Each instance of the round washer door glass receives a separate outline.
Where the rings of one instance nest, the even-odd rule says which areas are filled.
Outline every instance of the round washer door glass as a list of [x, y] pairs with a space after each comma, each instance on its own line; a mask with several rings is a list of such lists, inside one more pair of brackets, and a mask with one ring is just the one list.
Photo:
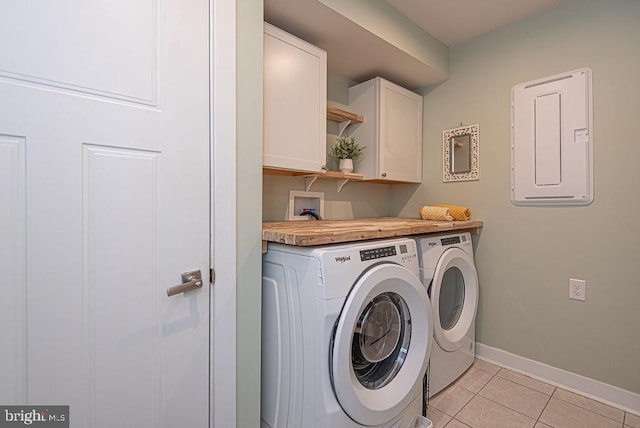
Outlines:
[[355, 375], [358, 381], [368, 389], [378, 389], [389, 383], [401, 368], [409, 348], [411, 333], [411, 316], [406, 302], [399, 294], [392, 292], [386, 292], [374, 297], [365, 308], [360, 317], [353, 335], [352, 348], [352, 362]]
[[350, 418], [362, 425], [380, 425], [388, 422], [400, 414], [409, 403], [419, 395], [422, 389], [422, 381], [432, 346], [433, 324], [428, 296], [424, 287], [416, 276], [404, 267], [390, 263], [383, 263], [372, 267], [363, 274], [352, 288], [346, 300], [335, 327], [331, 353], [330, 375], [337, 400]]
[[464, 304], [465, 294], [465, 287], [464, 276], [458, 267], [453, 266], [448, 269], [444, 273], [440, 289], [439, 298], [439, 314], [440, 326], [445, 330], [451, 330], [458, 322], [461, 315]]
[[477, 273], [472, 258], [464, 251], [455, 247], [446, 250], [438, 260], [431, 285], [431, 300], [434, 318], [437, 322], [434, 328], [434, 336], [439, 346], [446, 351], [454, 351], [460, 348], [463, 339], [472, 327], [478, 304], [478, 282]]

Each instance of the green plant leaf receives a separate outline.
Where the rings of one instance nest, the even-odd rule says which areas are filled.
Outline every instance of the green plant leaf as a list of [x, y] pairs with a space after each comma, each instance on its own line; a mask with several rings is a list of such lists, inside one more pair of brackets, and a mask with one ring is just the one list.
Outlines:
[[331, 152], [334, 157], [338, 159], [356, 159], [361, 156], [363, 151], [366, 147], [360, 145], [356, 143], [354, 137], [340, 137], [336, 139], [338, 143], [331, 148]]

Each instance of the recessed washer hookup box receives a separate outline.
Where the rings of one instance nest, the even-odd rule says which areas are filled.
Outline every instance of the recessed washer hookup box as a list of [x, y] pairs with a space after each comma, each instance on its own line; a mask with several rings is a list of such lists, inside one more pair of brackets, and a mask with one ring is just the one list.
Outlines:
[[310, 212], [315, 214], [320, 218], [324, 218], [324, 192], [314, 192], [290, 190], [289, 207], [288, 220], [310, 220], [312, 216], [301, 214], [304, 212]]

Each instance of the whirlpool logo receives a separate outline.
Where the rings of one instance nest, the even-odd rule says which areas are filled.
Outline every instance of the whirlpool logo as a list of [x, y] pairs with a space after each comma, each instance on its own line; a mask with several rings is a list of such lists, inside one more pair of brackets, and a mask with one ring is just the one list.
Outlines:
[[338, 263], [344, 263], [351, 260], [350, 256], [338, 256], [340, 257], [335, 257], [335, 261]]

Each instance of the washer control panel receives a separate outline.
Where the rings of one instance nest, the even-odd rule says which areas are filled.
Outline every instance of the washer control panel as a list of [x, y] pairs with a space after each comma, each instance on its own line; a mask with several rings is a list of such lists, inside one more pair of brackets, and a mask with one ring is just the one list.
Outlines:
[[[363, 242], [355, 242], [332, 246], [322, 246], [314, 248], [301, 248], [299, 251], [305, 254], [310, 254], [321, 259], [318, 272], [318, 287], [314, 287], [316, 296], [326, 300], [341, 296], [344, 297], [351, 287], [345, 287], [345, 284], [353, 284], [369, 269], [381, 264], [392, 264], [400, 266], [408, 270], [418, 278], [420, 274], [416, 241], [408, 238], [395, 238], [397, 239]], [[292, 247], [282, 245], [285, 250]]]
[[[397, 251], [395, 246], [385, 246], [387, 247], [374, 248], [372, 249], [360, 250], [360, 255], [361, 261], [365, 261], [377, 259], [397, 255]], [[399, 247], [404, 247], [404, 252], [406, 252], [406, 245], [403, 244]]]
[[443, 238], [441, 238], [441, 245], [444, 246], [459, 244], [462, 242], [466, 242], [466, 236], [464, 235], [454, 235], [456, 236], [451, 236]]
[[402, 262], [406, 262], [410, 260], [417, 259], [417, 254], [413, 248], [409, 248], [407, 244], [397, 244], [397, 245], [365, 249], [359, 251], [361, 261], [368, 261], [388, 257], [396, 256], [400, 255]]

